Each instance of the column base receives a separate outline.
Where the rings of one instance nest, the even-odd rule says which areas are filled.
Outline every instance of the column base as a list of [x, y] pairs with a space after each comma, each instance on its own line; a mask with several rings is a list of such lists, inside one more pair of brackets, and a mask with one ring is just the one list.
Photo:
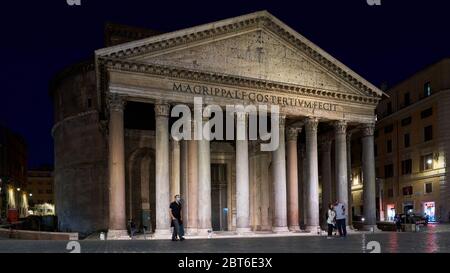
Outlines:
[[312, 234], [316, 234], [320, 235], [321, 233], [321, 227], [319, 226], [306, 226], [305, 229], [306, 230], [310, 232]]
[[249, 235], [253, 233], [250, 227], [245, 227], [247, 228], [236, 228], [236, 233], [239, 235]]
[[170, 228], [168, 229], [155, 229], [154, 235], [152, 235], [156, 238], [168, 238], [170, 237], [172, 233]]
[[288, 227], [284, 226], [286, 227], [272, 227], [272, 231], [275, 233], [289, 233], [289, 231]]
[[300, 232], [300, 226], [296, 225], [292, 226], [289, 226], [289, 231], [292, 232]]
[[128, 234], [127, 230], [108, 230], [107, 235], [107, 240], [131, 240], [131, 238]]
[[377, 228], [377, 225], [363, 225], [363, 226], [362, 230], [365, 231], [375, 232], [382, 231]]
[[213, 232], [212, 233], [212, 229], [208, 229], [209, 228], [205, 229], [198, 229], [197, 231], [197, 235], [200, 236], [212, 236]]
[[198, 229], [196, 228], [186, 228], [185, 233], [186, 235], [191, 236], [196, 236], [198, 233]]

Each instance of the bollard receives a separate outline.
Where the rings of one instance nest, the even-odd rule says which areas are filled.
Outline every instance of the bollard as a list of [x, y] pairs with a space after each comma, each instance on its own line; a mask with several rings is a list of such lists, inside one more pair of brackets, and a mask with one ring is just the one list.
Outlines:
[[105, 240], [105, 234], [106, 233], [102, 232], [100, 234], [100, 240]]

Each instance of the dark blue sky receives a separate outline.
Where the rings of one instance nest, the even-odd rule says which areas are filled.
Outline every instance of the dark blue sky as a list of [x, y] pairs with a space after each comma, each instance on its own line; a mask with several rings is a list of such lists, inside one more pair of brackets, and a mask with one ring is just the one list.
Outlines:
[[69, 7], [64, 0], [18, 0], [14, 1], [3, 1], [0, 8], [1, 38], [0, 49], [2, 53], [0, 80], [0, 122], [26, 138], [29, 152], [29, 163], [31, 167], [53, 162], [53, 145], [50, 133], [53, 121], [52, 106], [48, 93], [48, 84], [52, 76], [60, 69], [74, 62], [93, 55], [94, 50], [102, 47], [104, 22], [108, 21], [166, 31], [175, 30], [260, 10], [265, 9], [377, 86], [385, 80], [391, 85], [401, 80], [427, 65], [450, 55], [450, 22], [448, 15], [450, 4], [446, 1], [381, 0], [382, 6], [368, 6], [365, 0], [307, 0], [285, 1], [278, 0], [240, 1], [193, 1], [95, 0], [81, 0], [82, 5], [78, 7]]

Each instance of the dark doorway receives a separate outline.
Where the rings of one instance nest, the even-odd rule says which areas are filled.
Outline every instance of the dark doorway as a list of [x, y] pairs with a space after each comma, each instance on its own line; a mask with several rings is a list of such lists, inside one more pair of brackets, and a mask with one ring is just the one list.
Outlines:
[[224, 231], [228, 230], [228, 211], [227, 202], [228, 198], [227, 193], [227, 185], [226, 164], [211, 164], [211, 189], [212, 211], [212, 225], [213, 231]]

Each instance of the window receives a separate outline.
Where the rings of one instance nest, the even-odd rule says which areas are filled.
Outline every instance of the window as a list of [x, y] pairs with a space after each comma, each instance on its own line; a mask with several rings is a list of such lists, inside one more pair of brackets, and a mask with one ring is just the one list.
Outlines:
[[404, 147], [406, 148], [410, 147], [410, 134], [408, 133], [404, 135]]
[[425, 186], [425, 193], [432, 193], [432, 183], [426, 183]]
[[393, 177], [394, 173], [393, 175], [393, 164], [388, 164], [390, 165], [386, 165], [384, 166], [385, 178], [389, 178]]
[[412, 172], [412, 160], [410, 159], [406, 160], [405, 160], [401, 162], [402, 166], [402, 175], [411, 174]]
[[386, 126], [385, 125], [384, 132], [385, 133], [391, 133], [393, 130], [393, 124], [391, 124]]
[[413, 193], [413, 187], [411, 186], [406, 186], [408, 187], [403, 187], [402, 192], [403, 190], [403, 195], [405, 196], [412, 195]]
[[408, 92], [404, 94], [404, 105], [405, 107], [409, 105], [410, 105], [410, 93]]
[[379, 135], [379, 130], [375, 130], [374, 133], [374, 138], [377, 138]]
[[387, 148], [387, 153], [392, 153], [392, 140], [387, 140], [386, 146]]
[[87, 108], [91, 108], [92, 106], [92, 100], [93, 99], [89, 98], [87, 100]]
[[43, 190], [41, 189], [39, 189], [38, 192], [39, 194], [43, 194]]
[[410, 124], [411, 124], [412, 120], [412, 118], [410, 117], [406, 117], [408, 118], [405, 118], [401, 120], [401, 124], [402, 126], [406, 126]]
[[389, 189], [388, 190], [388, 197], [391, 198], [394, 196], [393, 193], [393, 189], [391, 188]]
[[426, 82], [424, 85], [424, 97], [426, 97], [430, 96], [432, 92], [431, 88], [431, 84], [430, 82]]
[[433, 155], [431, 154], [429, 154], [421, 157], [422, 167], [421, 166], [422, 171], [430, 170], [433, 169]]
[[52, 194], [53, 193], [51, 189], [47, 189], [49, 190], [46, 190], [47, 195], [48, 194]]
[[424, 142], [429, 141], [433, 139], [433, 134], [432, 125], [425, 127], [424, 130]]
[[432, 116], [433, 112], [433, 108], [429, 108], [427, 109], [422, 111], [421, 113], [421, 117], [422, 119], [426, 118], [430, 116]]
[[377, 144], [374, 144], [374, 156], [377, 157], [378, 155], [378, 151]]

